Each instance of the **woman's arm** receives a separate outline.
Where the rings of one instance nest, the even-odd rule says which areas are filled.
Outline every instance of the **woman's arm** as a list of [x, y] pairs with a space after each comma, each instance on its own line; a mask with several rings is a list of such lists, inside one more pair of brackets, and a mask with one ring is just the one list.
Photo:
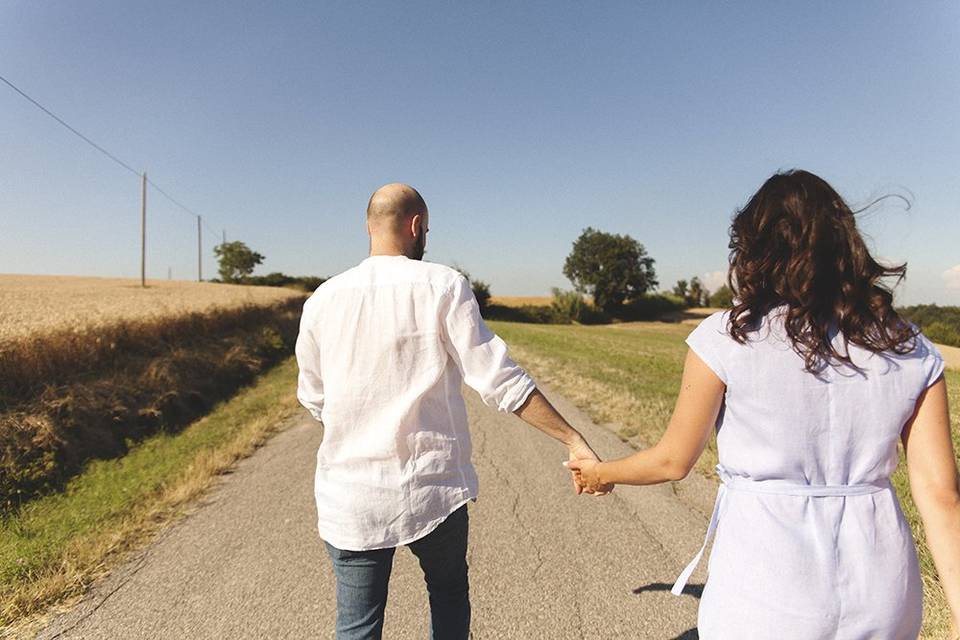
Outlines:
[[923, 522], [928, 544], [953, 617], [955, 629], [960, 629], [960, 491], [956, 459], [952, 444], [946, 385], [942, 376], [937, 382], [927, 389], [918, 401], [915, 413], [904, 429], [902, 439], [905, 448], [911, 492]]
[[566, 465], [579, 474], [582, 485], [589, 491], [618, 484], [646, 485], [684, 478], [695, 464], [710, 437], [723, 401], [725, 386], [721, 379], [690, 349], [686, 357], [680, 392], [667, 430], [655, 446], [624, 458], [598, 463], [590, 461], [571, 461]]

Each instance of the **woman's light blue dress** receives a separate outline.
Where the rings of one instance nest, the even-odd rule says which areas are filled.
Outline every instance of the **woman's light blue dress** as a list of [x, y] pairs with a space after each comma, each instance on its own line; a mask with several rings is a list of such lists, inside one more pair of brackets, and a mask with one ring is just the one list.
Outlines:
[[[915, 639], [920, 630], [922, 587], [912, 534], [888, 480], [898, 464], [897, 444], [921, 394], [941, 376], [945, 364], [934, 346], [921, 334], [910, 354], [874, 353], [852, 345], [849, 352], [859, 369], [833, 365], [817, 375], [805, 371], [802, 358], [794, 351], [783, 329], [780, 309], [772, 311], [746, 346], [727, 335], [727, 312], [707, 317], [687, 338], [688, 345], [726, 384], [725, 404], [717, 423], [721, 485], [711, 528], [715, 533], [707, 581], [699, 608], [699, 634], [702, 639], [850, 640]], [[675, 586], [678, 592], [695, 564], [695, 560]], [[842, 346], [842, 336], [833, 337]]]

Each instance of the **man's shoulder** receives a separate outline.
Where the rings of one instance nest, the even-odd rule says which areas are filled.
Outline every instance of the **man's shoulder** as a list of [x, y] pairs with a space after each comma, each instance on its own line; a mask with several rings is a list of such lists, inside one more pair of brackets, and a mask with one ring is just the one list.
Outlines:
[[386, 265], [380, 265], [373, 279], [379, 284], [390, 286], [401, 283], [427, 285], [436, 290], [444, 290], [451, 289], [458, 280], [463, 277], [460, 272], [446, 265], [422, 260], [406, 259], [394, 264]]
[[307, 299], [305, 303], [307, 307], [315, 306], [323, 298], [339, 289], [350, 286], [355, 278], [356, 272], [360, 265], [357, 265], [346, 270], [327, 279], [318, 286]]
[[387, 270], [362, 262], [328, 279], [315, 289], [307, 301], [308, 306], [313, 306], [332, 294], [345, 289], [363, 288], [380, 284], [394, 284], [398, 282], [421, 282], [442, 290], [451, 289], [461, 279], [466, 277], [455, 269], [442, 264], [418, 260], [406, 260], [399, 264], [393, 265]]
[[423, 270], [431, 280], [445, 286], [451, 286], [460, 278], [464, 277], [462, 273], [451, 267], [438, 263], [419, 261], [420, 265]]

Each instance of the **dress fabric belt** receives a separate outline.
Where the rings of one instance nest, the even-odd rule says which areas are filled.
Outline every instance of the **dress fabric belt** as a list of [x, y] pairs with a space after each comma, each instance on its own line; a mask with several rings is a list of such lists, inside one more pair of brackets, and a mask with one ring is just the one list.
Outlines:
[[865, 495], [879, 492], [892, 488], [889, 478], [865, 484], [833, 485], [811, 485], [776, 479], [766, 480], [754, 480], [740, 476], [732, 476], [721, 465], [717, 465], [716, 469], [721, 481], [714, 507], [702, 547], [678, 577], [671, 591], [675, 595], [680, 596], [691, 575], [698, 565], [710, 540], [715, 534], [719, 521], [720, 514], [728, 492], [733, 491], [761, 494], [768, 494], [807, 497], [841, 497]]

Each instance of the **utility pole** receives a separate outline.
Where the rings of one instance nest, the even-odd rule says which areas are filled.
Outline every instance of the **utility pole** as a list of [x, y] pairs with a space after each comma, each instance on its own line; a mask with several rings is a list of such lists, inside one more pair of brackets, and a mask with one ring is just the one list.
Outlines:
[[146, 255], [145, 251], [146, 233], [146, 218], [147, 196], [147, 175], [143, 171], [142, 178], [141, 217], [141, 286], [146, 289], [145, 276], [145, 267]]
[[197, 246], [198, 250], [198, 282], [202, 282], [202, 230], [201, 232], [202, 218], [198, 214], [197, 218], [197, 222], [198, 242]]

